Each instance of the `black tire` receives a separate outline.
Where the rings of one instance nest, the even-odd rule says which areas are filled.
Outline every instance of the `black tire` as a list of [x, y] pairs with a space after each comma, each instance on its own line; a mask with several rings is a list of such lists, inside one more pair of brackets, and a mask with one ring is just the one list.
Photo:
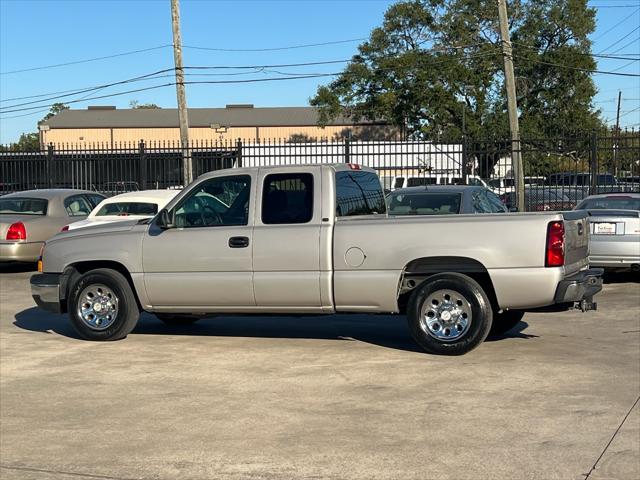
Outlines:
[[[96, 341], [111, 341], [123, 339], [134, 329], [139, 318], [140, 312], [135, 296], [127, 279], [119, 272], [109, 269], [96, 269], [79, 276], [70, 291], [68, 306], [69, 315], [73, 326], [79, 335], [84, 339]], [[86, 297], [80, 298], [81, 293], [98, 285], [103, 285], [112, 291], [117, 301], [117, 314], [112, 323], [103, 329], [91, 328], [83, 318], [80, 310], [83, 301], [86, 305]]]
[[524, 316], [525, 312], [517, 310], [508, 310], [501, 313], [494, 313], [492, 325], [490, 332], [490, 336], [498, 336], [504, 334], [516, 326]]
[[195, 323], [200, 318], [192, 315], [184, 314], [175, 314], [159, 313], [155, 313], [156, 317], [160, 320], [166, 324], [171, 325], [189, 325]]
[[[446, 355], [462, 355], [475, 348], [486, 339], [491, 328], [493, 315], [490, 302], [482, 287], [474, 280], [466, 275], [454, 273], [446, 273], [432, 276], [415, 289], [409, 301], [407, 316], [410, 332], [415, 341], [428, 353]], [[439, 314], [436, 313], [433, 328], [427, 325], [428, 315], [434, 315], [429, 310], [441, 308], [448, 308], [452, 308], [448, 317], [444, 317], [444, 311]], [[441, 292], [443, 296], [442, 305], [432, 306], [435, 299]], [[437, 338], [438, 333], [443, 336], [447, 331], [451, 332], [452, 337], [447, 339]], [[434, 298], [429, 305], [424, 305], [429, 298]], [[454, 292], [450, 299], [445, 298], [450, 295], [446, 292]], [[466, 319], [465, 327], [458, 330]], [[426, 311], [423, 320], [423, 305]], [[438, 326], [441, 321], [443, 326]]]

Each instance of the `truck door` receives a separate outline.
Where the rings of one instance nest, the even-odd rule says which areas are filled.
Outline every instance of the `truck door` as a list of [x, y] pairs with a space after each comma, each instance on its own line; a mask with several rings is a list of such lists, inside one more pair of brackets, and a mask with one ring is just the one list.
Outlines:
[[171, 210], [174, 226], [164, 230], [152, 223], [143, 241], [143, 264], [145, 285], [151, 304], [155, 307], [169, 306], [176, 307], [206, 307], [206, 311], [227, 307], [255, 307], [252, 280], [252, 241], [254, 199], [255, 173], [220, 176], [205, 179], [191, 188]]
[[320, 264], [321, 202], [321, 179], [319, 167], [309, 167], [295, 168], [289, 167], [285, 170], [261, 169], [258, 178], [258, 196], [260, 200], [256, 215], [253, 236], [254, 289], [256, 305], [260, 307], [279, 307], [316, 310], [321, 308]]

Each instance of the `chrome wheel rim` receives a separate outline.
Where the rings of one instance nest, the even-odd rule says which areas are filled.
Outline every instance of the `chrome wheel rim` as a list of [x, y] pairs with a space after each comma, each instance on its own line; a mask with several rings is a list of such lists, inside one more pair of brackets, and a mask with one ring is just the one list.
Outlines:
[[458, 340], [464, 336], [468, 331], [472, 321], [472, 310], [470, 302], [460, 293], [454, 290], [446, 289], [431, 292], [422, 305], [420, 319], [420, 326], [423, 331], [432, 337], [440, 341], [449, 342]]
[[93, 284], [85, 288], [80, 295], [77, 304], [77, 313], [85, 325], [94, 330], [104, 330], [110, 327], [116, 320], [118, 313], [118, 306], [119, 302], [118, 298], [110, 288], [102, 284]]

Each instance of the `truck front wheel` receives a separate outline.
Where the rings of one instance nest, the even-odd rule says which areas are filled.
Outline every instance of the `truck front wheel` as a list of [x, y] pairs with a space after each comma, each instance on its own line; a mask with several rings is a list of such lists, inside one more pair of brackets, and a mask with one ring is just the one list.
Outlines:
[[473, 349], [485, 340], [491, 328], [493, 314], [490, 302], [482, 287], [473, 279], [465, 275], [454, 273], [448, 273], [431, 276], [414, 291], [409, 301], [407, 314], [410, 332], [415, 341], [428, 353], [448, 355], [462, 355]]
[[124, 338], [135, 328], [140, 314], [134, 294], [126, 278], [119, 272], [109, 269], [96, 269], [91, 270], [80, 276], [71, 289], [69, 297], [68, 309], [72, 324], [80, 336], [87, 340], [102, 341], [118, 340]]

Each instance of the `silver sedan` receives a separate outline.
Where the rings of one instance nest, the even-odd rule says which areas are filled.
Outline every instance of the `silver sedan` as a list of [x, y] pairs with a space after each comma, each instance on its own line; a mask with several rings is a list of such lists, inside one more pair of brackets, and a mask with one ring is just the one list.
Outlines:
[[84, 219], [98, 203], [105, 199], [103, 195], [89, 191], [69, 189], [45, 189], [27, 191], [10, 194], [0, 197], [0, 262], [18, 261], [23, 262], [33, 262], [37, 261], [41, 247], [46, 240], [60, 231], [62, 227], [72, 222]]
[[640, 271], [640, 193], [608, 193], [586, 197], [576, 208], [576, 210], [585, 210], [589, 213], [590, 231], [590, 264], [597, 267], [630, 269], [636, 271]]

